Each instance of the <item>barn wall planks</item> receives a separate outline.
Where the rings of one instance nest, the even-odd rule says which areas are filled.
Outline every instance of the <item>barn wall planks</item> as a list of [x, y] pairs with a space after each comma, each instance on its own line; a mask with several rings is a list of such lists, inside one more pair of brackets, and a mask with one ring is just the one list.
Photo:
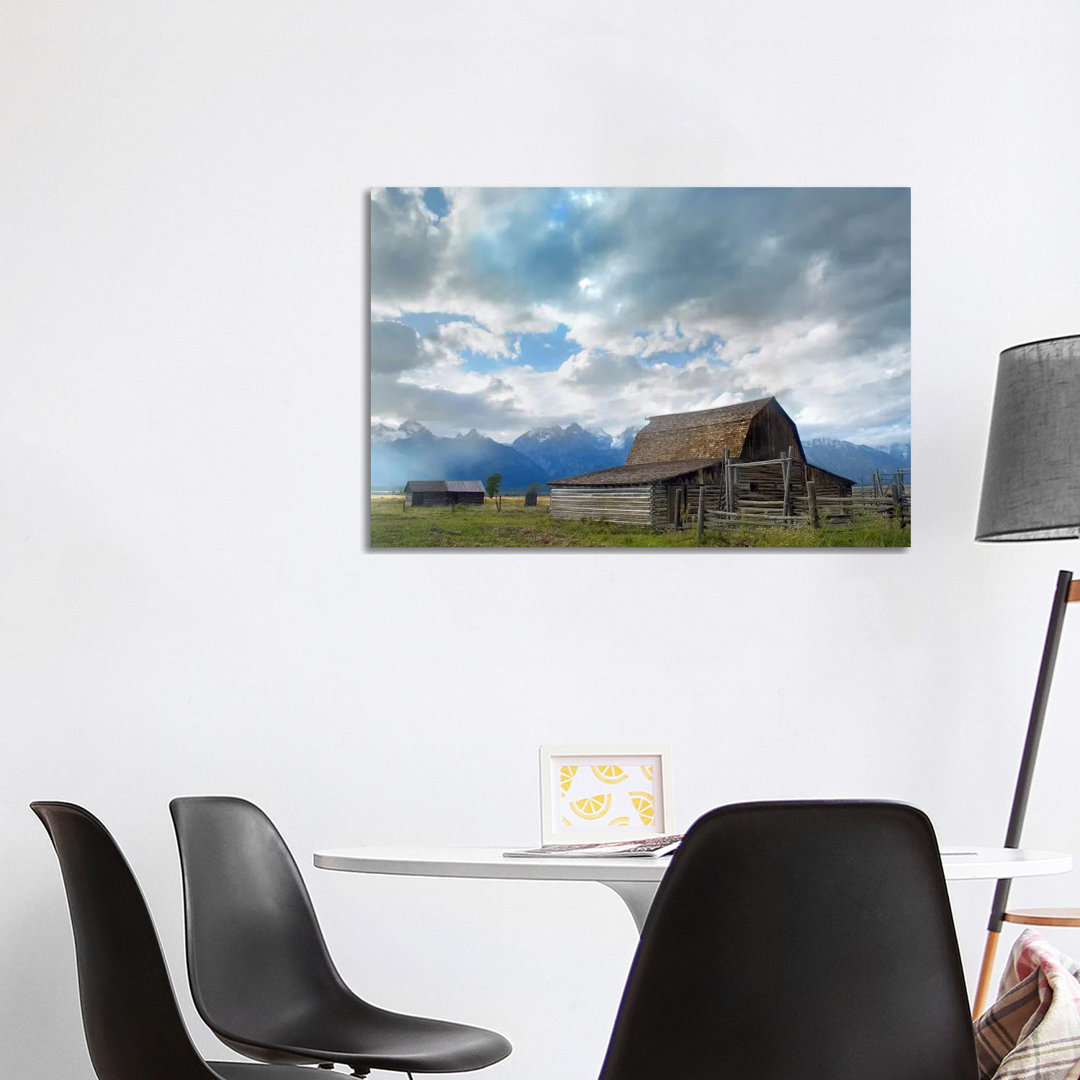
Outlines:
[[792, 447], [796, 461], [803, 462], [804, 456], [798, 432], [793, 421], [774, 399], [770, 399], [766, 406], [757, 413], [750, 422], [740, 456], [747, 461], [752, 461], [773, 458], [779, 453], [784, 453]]
[[650, 502], [651, 524], [656, 525], [668, 524], [669, 519], [669, 503], [666, 488], [661, 484], [656, 484], [651, 487]]
[[425, 491], [405, 491], [405, 505], [412, 507], [445, 507], [450, 505], [450, 498], [448, 493], [444, 491], [437, 492]]
[[640, 485], [629, 487], [606, 487], [556, 486], [551, 489], [550, 502], [550, 513], [552, 517], [574, 520], [604, 520], [639, 525], [653, 525], [654, 501], [654, 491], [659, 485]]
[[410, 507], [446, 507], [456, 505], [483, 505], [485, 497], [484, 492], [457, 492], [405, 491], [405, 506]]

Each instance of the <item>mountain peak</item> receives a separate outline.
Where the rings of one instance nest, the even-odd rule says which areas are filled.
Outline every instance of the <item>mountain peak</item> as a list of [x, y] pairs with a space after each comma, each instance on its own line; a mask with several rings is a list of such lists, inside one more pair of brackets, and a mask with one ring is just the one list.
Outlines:
[[616, 447], [611, 436], [602, 431], [586, 428], [578, 422], [571, 422], [564, 427], [556, 425], [528, 430], [513, 441], [514, 448], [527, 455], [544, 467], [546, 479], [574, 475], [625, 464], [625, 448]]
[[373, 442], [386, 443], [412, 438], [423, 437], [433, 437], [428, 429], [415, 420], [407, 420], [397, 427], [379, 422], [373, 423], [371, 427], [371, 438]]

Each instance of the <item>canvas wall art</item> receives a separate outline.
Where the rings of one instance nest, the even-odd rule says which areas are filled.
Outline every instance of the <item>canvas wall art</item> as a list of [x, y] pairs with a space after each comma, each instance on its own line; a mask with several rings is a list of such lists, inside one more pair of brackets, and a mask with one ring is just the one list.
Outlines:
[[371, 547], [644, 547], [909, 546], [911, 525], [910, 368], [910, 191], [906, 188], [384, 188], [371, 192], [370, 461]]

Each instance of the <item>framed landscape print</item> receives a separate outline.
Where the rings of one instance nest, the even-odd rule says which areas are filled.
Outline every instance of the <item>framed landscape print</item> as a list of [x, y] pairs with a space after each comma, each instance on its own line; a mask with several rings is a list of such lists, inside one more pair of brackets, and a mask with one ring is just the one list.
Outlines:
[[370, 220], [370, 542], [372, 547], [644, 547], [909, 546], [911, 521], [910, 384], [910, 189], [899, 188], [430, 188], [373, 189]]
[[628, 840], [669, 834], [673, 831], [667, 749], [658, 747], [608, 748], [596, 746], [572, 747], [546, 746], [540, 748], [541, 844]]

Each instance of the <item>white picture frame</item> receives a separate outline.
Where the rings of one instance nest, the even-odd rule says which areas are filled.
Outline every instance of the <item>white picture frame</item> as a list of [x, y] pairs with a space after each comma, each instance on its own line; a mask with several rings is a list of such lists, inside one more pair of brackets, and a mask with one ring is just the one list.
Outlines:
[[631, 840], [674, 833], [670, 776], [670, 749], [665, 746], [541, 746], [539, 753], [541, 805], [541, 844]]

